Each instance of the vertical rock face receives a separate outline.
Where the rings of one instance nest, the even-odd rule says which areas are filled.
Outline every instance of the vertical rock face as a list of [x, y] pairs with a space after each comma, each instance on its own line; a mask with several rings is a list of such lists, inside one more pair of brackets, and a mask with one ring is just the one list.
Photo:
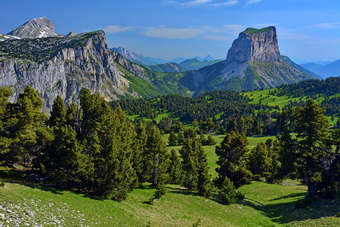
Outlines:
[[278, 44], [277, 36], [275, 27], [271, 26], [266, 28], [261, 29], [257, 29], [249, 28], [243, 32], [240, 33], [238, 38], [234, 41], [231, 48], [229, 49], [227, 57], [227, 62], [237, 61], [242, 62], [269, 62], [280, 61], [280, 54]]
[[8, 35], [11, 35], [16, 36], [22, 38], [31, 38], [29, 39], [39, 38], [54, 37], [58, 36], [54, 29], [54, 25], [48, 18], [44, 17], [39, 17], [41, 18], [36, 18], [27, 22], [14, 30], [8, 33]]
[[238, 91], [268, 88], [276, 87], [280, 85], [293, 83], [308, 79], [311, 79], [311, 77], [287, 64], [285, 61], [281, 60], [276, 31], [275, 27], [271, 26], [266, 28], [259, 29], [249, 28], [239, 34], [239, 37], [233, 42], [232, 46], [229, 50], [225, 61], [204, 68], [187, 76], [193, 80], [194, 88], [198, 91], [209, 91], [219, 89], [229, 89]]
[[[98, 92], [108, 100], [116, 99], [119, 95], [123, 96], [129, 86], [129, 82], [124, 78], [116, 63], [116, 54], [107, 47], [105, 35], [103, 31], [97, 31], [76, 36], [63, 38], [55, 37], [36, 39], [6, 40], [0, 43], [0, 86], [8, 86], [13, 87], [14, 93], [12, 101], [16, 99], [19, 93], [28, 85], [32, 86], [44, 98], [45, 110], [50, 109], [56, 96], [61, 95], [65, 100], [67, 104], [77, 100], [79, 92], [82, 87], [86, 87], [93, 92]], [[138, 71], [137, 67], [132, 70]], [[142, 71], [139, 76], [142, 77]]]

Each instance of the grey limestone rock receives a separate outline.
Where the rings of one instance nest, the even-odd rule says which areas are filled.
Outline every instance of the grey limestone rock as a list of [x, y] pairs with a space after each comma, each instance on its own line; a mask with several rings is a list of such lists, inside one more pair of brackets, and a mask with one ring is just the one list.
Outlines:
[[119, 69], [117, 61], [125, 64], [128, 70], [144, 79], [143, 68], [126, 60], [120, 60], [116, 53], [107, 47], [105, 35], [103, 31], [96, 32], [86, 33], [71, 37], [55, 37], [35, 39], [7, 40], [0, 42], [0, 86], [8, 86], [13, 88], [14, 94], [11, 101], [14, 101], [27, 85], [29, 85], [36, 89], [44, 100], [46, 111], [50, 109], [57, 95], [61, 95], [67, 104], [77, 100], [79, 92], [82, 87], [86, 87], [93, 92], [97, 92], [107, 100], [113, 100], [128, 93], [129, 83], [124, 77], [123, 73]]
[[227, 62], [236, 61], [244, 62], [248, 61], [253, 62], [272, 62], [280, 60], [280, 52], [279, 50], [277, 36], [275, 27], [271, 26], [266, 28], [261, 29], [257, 29], [249, 28], [243, 32], [240, 33], [238, 38], [234, 41], [231, 48], [229, 49], [227, 57]]
[[36, 18], [27, 22], [14, 30], [8, 33], [8, 35], [16, 36], [22, 38], [28, 38], [33, 39], [38, 38], [55, 37], [60, 36], [55, 32], [54, 27], [54, 25], [48, 18], [44, 17], [39, 17], [41, 18]]

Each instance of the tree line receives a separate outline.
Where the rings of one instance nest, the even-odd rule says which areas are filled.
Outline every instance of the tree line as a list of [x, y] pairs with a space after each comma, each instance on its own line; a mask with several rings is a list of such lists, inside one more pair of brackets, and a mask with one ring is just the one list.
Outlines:
[[[201, 144], [214, 144], [213, 139], [197, 133], [197, 128], [183, 130], [179, 124], [177, 134], [172, 133], [173, 145], [178, 145], [178, 136], [183, 133], [181, 150], [168, 152], [160, 129], [152, 122], [137, 121], [133, 122], [128, 119], [121, 107], [117, 104], [114, 109], [101, 97], [84, 88], [79, 93], [79, 106], [74, 103], [67, 107], [60, 95], [55, 99], [49, 117], [41, 111], [43, 103], [37, 91], [28, 86], [14, 104], [8, 101], [13, 92], [6, 87], [0, 88], [0, 160], [2, 165], [20, 165], [29, 167], [45, 181], [57, 186], [78, 190], [87, 194], [99, 196], [120, 201], [125, 199], [132, 190], [147, 182], [158, 189], [152, 200], [162, 196], [165, 192], [165, 184], [173, 184], [182, 185], [186, 190], [196, 192], [202, 196], [209, 197], [216, 192], [221, 203], [229, 204], [244, 197], [235, 189], [254, 180], [265, 180], [271, 183], [288, 177], [301, 179], [308, 187], [307, 198], [312, 198], [318, 193], [331, 197], [339, 187], [340, 159], [339, 155], [340, 141], [340, 133], [338, 129], [328, 134], [328, 122], [324, 115], [324, 109], [310, 99], [305, 106], [285, 110], [277, 116], [278, 133], [277, 140], [267, 140], [266, 143], [261, 143], [251, 150], [247, 149], [248, 141], [244, 132], [237, 130], [228, 131], [223, 141], [216, 149], [218, 178], [213, 179], [209, 173], [208, 160]], [[296, 132], [295, 138], [290, 132]]]

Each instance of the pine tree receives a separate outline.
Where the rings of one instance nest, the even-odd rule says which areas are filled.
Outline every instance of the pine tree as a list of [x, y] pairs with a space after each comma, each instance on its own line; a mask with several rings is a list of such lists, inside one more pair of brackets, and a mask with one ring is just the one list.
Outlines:
[[41, 150], [45, 147], [47, 143], [53, 139], [53, 135], [50, 129], [46, 125], [47, 118], [46, 114], [41, 111], [43, 102], [41, 98], [39, 97], [38, 92], [31, 87], [27, 86], [22, 94], [20, 94], [17, 102], [14, 106], [13, 104], [10, 111], [11, 130], [10, 134], [13, 139], [13, 143], [11, 145], [12, 161], [17, 161], [26, 164], [31, 165], [34, 158], [38, 156]]
[[182, 158], [183, 178], [183, 186], [187, 188], [189, 191], [198, 190], [199, 194], [203, 196], [210, 196], [211, 192], [211, 177], [208, 172], [209, 170], [206, 156], [201, 143], [200, 139], [196, 138], [188, 138], [185, 142], [184, 146], [181, 148], [180, 153]]
[[198, 139], [194, 139], [199, 143], [197, 152], [198, 168], [198, 177], [197, 188], [199, 195], [203, 196], [208, 197], [211, 195], [212, 189], [211, 175], [209, 174], [209, 170], [207, 158], [205, 153], [202, 147], [201, 141]]
[[227, 177], [232, 181], [235, 187], [239, 187], [244, 184], [249, 183], [251, 179], [251, 172], [247, 169], [247, 165], [249, 153], [247, 146], [249, 144], [245, 135], [233, 131], [228, 133], [222, 142], [221, 145], [216, 147], [216, 153], [218, 157], [217, 163], [219, 166], [216, 170], [218, 174], [218, 177], [215, 181], [215, 185], [220, 186], [223, 182], [226, 177]]
[[190, 192], [197, 189], [198, 175], [198, 168], [197, 164], [198, 162], [196, 152], [198, 150], [197, 146], [198, 146], [197, 142], [193, 139], [192, 140], [191, 138], [186, 140], [184, 145], [183, 146], [180, 151], [181, 159], [182, 157], [183, 178], [183, 186], [187, 188]]
[[49, 126], [58, 128], [62, 126], [66, 125], [67, 121], [66, 117], [67, 115], [67, 109], [63, 99], [58, 95], [53, 104], [51, 113], [49, 120]]
[[169, 181], [172, 184], [176, 184], [180, 185], [182, 182], [182, 164], [179, 157], [177, 153], [173, 148], [171, 151], [169, 161], [170, 159], [170, 164], [168, 169]]
[[278, 150], [278, 158], [281, 164], [278, 175], [282, 179], [288, 177], [293, 178], [297, 178], [297, 168], [294, 164], [297, 157], [297, 152], [298, 148], [296, 139], [294, 139], [290, 133], [295, 130], [295, 122], [296, 116], [295, 118], [296, 112], [292, 109], [282, 111], [277, 120], [277, 125], [279, 133], [276, 137], [278, 142], [277, 146]]
[[77, 131], [79, 131], [79, 120], [78, 107], [76, 103], [72, 102], [67, 108], [66, 114], [66, 118], [67, 124], [71, 126]]
[[50, 145], [44, 152], [42, 157], [40, 157], [40, 166], [43, 172], [49, 176], [53, 181], [58, 184], [77, 187], [81, 186], [81, 181], [83, 177], [84, 169], [87, 166], [85, 162], [87, 161], [86, 156], [82, 154], [83, 146], [77, 141], [77, 137], [76, 133], [71, 126], [67, 125], [62, 125], [56, 130], [54, 130], [55, 135], [55, 139]]
[[145, 182], [146, 182], [148, 178], [146, 170], [147, 168], [147, 163], [144, 158], [147, 153], [147, 140], [148, 136], [146, 130], [146, 123], [143, 121], [137, 121], [135, 125], [136, 137], [135, 142], [135, 146], [132, 159], [133, 167], [135, 170], [136, 174], [138, 178], [138, 181], [140, 185]]
[[166, 174], [169, 163], [169, 155], [166, 149], [164, 141], [162, 140], [162, 136], [157, 126], [153, 125], [148, 129], [149, 133], [146, 144], [147, 150], [144, 158], [146, 159], [146, 170], [148, 177], [148, 181], [152, 183], [153, 186], [157, 186], [167, 181], [168, 175]]
[[110, 199], [120, 200], [124, 200], [129, 192], [136, 186], [137, 182], [136, 174], [132, 166], [132, 155], [133, 141], [135, 137], [131, 121], [130, 123], [122, 110], [119, 106], [113, 111], [106, 101], [97, 94], [91, 94], [89, 90], [83, 88], [80, 93], [80, 99], [82, 114], [82, 120], [80, 126], [81, 140], [84, 147], [84, 152], [91, 161], [93, 167], [88, 169], [89, 175], [87, 184], [88, 189], [93, 191], [97, 194]]
[[10, 158], [6, 155], [10, 152], [10, 147], [13, 141], [8, 134], [9, 134], [9, 130], [10, 124], [8, 117], [9, 117], [9, 108], [8, 110], [9, 102], [9, 98], [12, 94], [13, 93], [9, 88], [5, 87], [1, 87], [0, 90], [0, 165], [2, 161], [3, 162], [8, 162]]
[[298, 151], [296, 163], [298, 167], [298, 173], [308, 188], [306, 198], [314, 198], [314, 197], [319, 189], [319, 185], [322, 181], [323, 164], [322, 160], [332, 156], [331, 149], [327, 144], [328, 138], [328, 121], [324, 114], [325, 110], [322, 108], [312, 100], [308, 100], [305, 107], [299, 108], [297, 111], [297, 120], [296, 129], [298, 141], [299, 151]]
[[229, 205], [236, 202], [237, 200], [237, 194], [235, 190], [235, 188], [233, 184], [228, 177], [226, 177], [221, 185], [218, 193], [219, 195], [219, 201], [224, 204]]
[[278, 155], [274, 147], [274, 142], [272, 139], [268, 139], [265, 144], [263, 143], [259, 143], [253, 150], [252, 148], [251, 154], [249, 157], [249, 169], [252, 173], [253, 174], [255, 179], [260, 179], [258, 178], [263, 177], [265, 178], [267, 182], [273, 182], [281, 165], [281, 164], [278, 160]]

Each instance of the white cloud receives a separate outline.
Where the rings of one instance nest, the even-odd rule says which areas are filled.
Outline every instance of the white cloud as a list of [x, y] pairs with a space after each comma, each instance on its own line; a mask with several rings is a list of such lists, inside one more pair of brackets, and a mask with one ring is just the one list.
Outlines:
[[142, 34], [145, 36], [158, 38], [171, 39], [187, 39], [195, 37], [202, 34], [206, 32], [204, 29], [200, 28], [190, 28], [192, 27], [186, 28], [172, 28], [160, 27], [154, 28], [156, 27], [150, 27]]
[[192, 7], [190, 6], [195, 6], [202, 5], [212, 2], [212, 0], [195, 0], [187, 2], [180, 4], [182, 5]]
[[323, 29], [332, 29], [337, 28], [340, 23], [338, 22], [336, 23], [325, 23], [317, 24], [310, 26], [313, 27]]
[[244, 4], [247, 6], [258, 3], [259, 3], [263, 0], [249, 0]]
[[109, 25], [107, 26], [103, 29], [105, 32], [110, 34], [111, 33], [116, 33], [125, 32], [130, 30], [134, 28], [132, 27], [125, 27], [117, 25]]
[[232, 6], [238, 4], [238, 1], [236, 0], [230, 0], [232, 1], [228, 1], [219, 3], [212, 3], [208, 5], [214, 7], [215, 7]]
[[170, 5], [175, 5], [175, 4], [188, 7], [204, 6], [211, 7], [227, 7], [235, 5], [239, 3], [239, 0], [220, 1], [210, 0], [196, 0], [181, 2], [174, 0], [164, 0], [163, 3]]

